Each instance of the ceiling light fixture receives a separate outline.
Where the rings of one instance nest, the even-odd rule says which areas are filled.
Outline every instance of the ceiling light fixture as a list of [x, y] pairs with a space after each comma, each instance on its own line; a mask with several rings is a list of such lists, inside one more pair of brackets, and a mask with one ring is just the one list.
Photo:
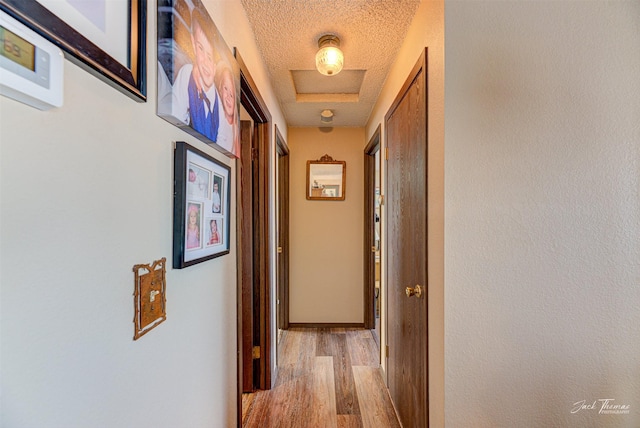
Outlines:
[[316, 67], [320, 73], [327, 76], [331, 76], [339, 73], [342, 69], [344, 62], [344, 56], [342, 52], [339, 48], [340, 44], [340, 40], [337, 36], [329, 34], [324, 34], [318, 41], [318, 45], [319, 49], [316, 55]]
[[326, 109], [321, 112], [321, 121], [325, 123], [329, 123], [332, 122], [334, 114], [331, 110]]

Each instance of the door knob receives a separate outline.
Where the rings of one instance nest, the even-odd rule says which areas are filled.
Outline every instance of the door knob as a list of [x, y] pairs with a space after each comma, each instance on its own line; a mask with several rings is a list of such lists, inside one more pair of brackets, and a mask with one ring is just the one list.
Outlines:
[[405, 291], [408, 298], [414, 296], [418, 298], [420, 298], [422, 294], [423, 290], [421, 286], [416, 284], [415, 288], [410, 287], [406, 287]]

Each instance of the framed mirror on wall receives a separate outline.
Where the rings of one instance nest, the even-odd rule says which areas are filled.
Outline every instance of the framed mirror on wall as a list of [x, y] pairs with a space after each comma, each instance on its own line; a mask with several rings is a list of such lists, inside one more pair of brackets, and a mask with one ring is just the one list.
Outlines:
[[345, 200], [346, 168], [346, 161], [335, 161], [331, 156], [326, 154], [319, 159], [314, 161], [311, 160], [307, 161], [306, 188], [306, 200], [330, 200], [341, 201]]

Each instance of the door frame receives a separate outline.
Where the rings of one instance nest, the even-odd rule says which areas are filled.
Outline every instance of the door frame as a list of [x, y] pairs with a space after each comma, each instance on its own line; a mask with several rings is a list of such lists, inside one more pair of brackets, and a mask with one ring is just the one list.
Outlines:
[[381, 126], [380, 123], [364, 150], [364, 245], [363, 249], [364, 261], [364, 328], [369, 329], [375, 328], [375, 252], [371, 250], [375, 247], [375, 223], [373, 219], [375, 211], [375, 175], [376, 171], [375, 160], [375, 153], [381, 150]]
[[289, 329], [289, 153], [289, 149], [287, 144], [277, 126], [275, 124], [276, 153], [278, 166], [277, 171], [278, 200], [277, 203], [277, 250], [277, 300], [278, 322], [276, 328], [284, 330]]
[[253, 291], [253, 258], [252, 241], [243, 241], [242, 236], [253, 237], [253, 221], [244, 221], [244, 212], [240, 207], [245, 204], [251, 208], [253, 204], [252, 186], [253, 174], [251, 162], [254, 126], [253, 120], [240, 120], [241, 147], [240, 157], [237, 164], [237, 226], [238, 232], [237, 239], [238, 255], [237, 259], [238, 295], [237, 301], [238, 309], [237, 317], [238, 321], [239, 350], [238, 367], [240, 379], [240, 392], [253, 391], [255, 387], [254, 376], [254, 366], [252, 350], [254, 341], [253, 316], [254, 312]]
[[[257, 334], [260, 345], [260, 357], [257, 365], [258, 373], [256, 385], [259, 389], [269, 389], [271, 385], [271, 328], [272, 310], [270, 305], [272, 256], [269, 247], [270, 237], [269, 230], [269, 201], [270, 177], [269, 150], [271, 138], [271, 115], [252, 78], [245, 63], [238, 51], [233, 50], [240, 69], [240, 102], [254, 122], [255, 149], [250, 154], [251, 159], [239, 159], [242, 165], [255, 163], [257, 172], [254, 177], [257, 181], [253, 186], [257, 190], [256, 199], [257, 203], [246, 206], [242, 202], [241, 194], [242, 190], [241, 185], [236, 185], [236, 211], [237, 223], [236, 227], [237, 269], [237, 397], [237, 416], [238, 426], [241, 426], [242, 417], [243, 339], [243, 326], [252, 325], [254, 320], [245, 319], [243, 312], [243, 268], [250, 264], [257, 267], [262, 274], [253, 280], [252, 289], [260, 295], [255, 308], [259, 315]], [[250, 237], [243, 233], [243, 225], [244, 221], [253, 221], [254, 232]], [[250, 240], [254, 249], [253, 257], [257, 259], [252, 261], [250, 255], [242, 251], [243, 247]], [[236, 181], [239, 184], [238, 175], [241, 168], [237, 168]]]

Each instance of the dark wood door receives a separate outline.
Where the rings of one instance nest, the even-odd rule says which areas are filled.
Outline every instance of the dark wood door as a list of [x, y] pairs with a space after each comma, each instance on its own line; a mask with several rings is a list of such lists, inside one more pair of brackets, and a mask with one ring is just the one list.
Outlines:
[[289, 150], [287, 145], [276, 125], [276, 132], [277, 172], [278, 193], [277, 214], [277, 261], [276, 284], [277, 308], [277, 329], [285, 330], [289, 328], [289, 233]]
[[269, 250], [269, 225], [270, 219], [268, 206], [270, 169], [269, 165], [272, 154], [269, 149], [271, 122], [271, 116], [240, 54], [236, 50], [234, 54], [240, 70], [240, 90], [242, 110], [241, 117], [252, 119], [246, 123], [241, 122], [241, 156], [239, 164], [237, 195], [237, 214], [238, 315], [238, 390], [237, 425], [242, 426], [242, 391], [251, 391], [257, 389], [269, 389], [272, 385], [271, 317], [272, 309], [270, 304], [272, 255]]
[[[389, 354], [387, 363], [389, 390], [400, 420], [404, 427], [428, 427], [427, 290], [427, 165], [426, 50], [416, 65], [386, 116], [386, 138], [388, 150], [386, 202], [387, 206], [388, 314], [387, 322]], [[408, 290], [414, 294], [409, 296]]]
[[[254, 276], [253, 239], [244, 239], [239, 242], [242, 256], [239, 260], [241, 292], [242, 330], [242, 392], [253, 392], [255, 388], [253, 361], [254, 327], [254, 294], [253, 290]], [[252, 166], [253, 136], [253, 122], [242, 120], [241, 125], [241, 160], [238, 164], [240, 169], [238, 190], [239, 202], [242, 208], [238, 210], [238, 220], [241, 230], [241, 235], [245, 237], [253, 237], [253, 223], [252, 218], [244, 218], [245, 213], [251, 213], [253, 209], [253, 171]]]

